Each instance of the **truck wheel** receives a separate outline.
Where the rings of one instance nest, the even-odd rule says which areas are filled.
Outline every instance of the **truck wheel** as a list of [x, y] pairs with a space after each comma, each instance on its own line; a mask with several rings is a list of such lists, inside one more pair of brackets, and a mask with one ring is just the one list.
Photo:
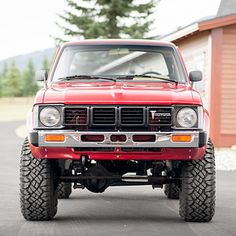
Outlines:
[[164, 192], [167, 197], [167, 198], [172, 199], [179, 199], [179, 186], [175, 183], [169, 183], [171, 184], [166, 184], [164, 187]]
[[58, 190], [58, 198], [61, 199], [68, 199], [72, 191], [72, 185], [71, 183], [67, 183], [61, 182], [63, 183], [59, 183], [57, 190]]
[[211, 221], [215, 211], [215, 164], [214, 149], [213, 145], [209, 139], [207, 146], [204, 156], [201, 160], [196, 160], [183, 162], [181, 172], [181, 176], [180, 201], [180, 206], [179, 210], [180, 216], [184, 218], [185, 221], [196, 222], [207, 222]]
[[23, 215], [26, 220], [51, 220], [55, 215], [57, 211], [57, 194], [56, 185], [54, 177], [54, 173], [53, 162], [48, 159], [38, 159], [34, 158], [31, 152], [29, 145], [27, 137], [22, 147], [20, 163], [20, 195], [21, 211]]

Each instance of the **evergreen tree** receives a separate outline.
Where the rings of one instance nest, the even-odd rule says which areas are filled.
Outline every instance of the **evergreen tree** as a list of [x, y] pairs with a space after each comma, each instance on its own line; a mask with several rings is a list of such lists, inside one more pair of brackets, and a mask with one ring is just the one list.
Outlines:
[[139, 4], [137, 0], [83, 0], [79, 1], [71, 0], [66, 0], [70, 10], [63, 12], [66, 14], [60, 16], [69, 27], [65, 27], [58, 24], [63, 30], [65, 36], [75, 36], [86, 39], [93, 38], [144, 38], [147, 32], [149, 32], [151, 24], [153, 23], [153, 19], [150, 19], [156, 4], [159, 0], [151, 0], [146, 3]]
[[50, 67], [50, 64], [47, 57], [45, 55], [43, 62], [43, 69], [47, 71], [49, 71]]
[[6, 62], [5, 61], [4, 65], [1, 75], [3, 78], [5, 77], [8, 70], [8, 66]]
[[5, 76], [6, 78], [6, 74], [8, 67], [7, 69], [7, 65], [5, 62], [4, 67], [1, 73], [0, 74], [0, 97], [4, 96], [3, 95], [3, 83]]
[[21, 76], [20, 72], [16, 66], [15, 62], [12, 62], [5, 73], [5, 75], [3, 79], [2, 80], [2, 96], [7, 96], [11, 97], [20, 96], [22, 95], [21, 86]]
[[33, 95], [37, 92], [38, 88], [37, 81], [36, 83], [35, 76], [35, 71], [34, 66], [32, 60], [29, 60], [26, 70], [23, 72], [22, 79], [22, 95], [25, 96], [29, 96]]
[[2, 83], [3, 77], [1, 72], [0, 77], [0, 97], [2, 97]]

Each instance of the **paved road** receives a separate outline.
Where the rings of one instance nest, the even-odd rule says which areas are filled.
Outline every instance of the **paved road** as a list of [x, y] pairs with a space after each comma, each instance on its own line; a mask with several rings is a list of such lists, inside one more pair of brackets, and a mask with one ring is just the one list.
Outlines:
[[23, 140], [19, 138], [17, 138], [14, 131], [23, 122], [16, 122], [12, 123], [0, 123], [0, 158], [1, 162], [0, 167], [0, 236], [47, 236], [70, 236], [74, 235], [83, 236], [109, 236], [123, 235], [134, 236], [169, 235], [194, 236], [198, 235], [209, 236], [227, 236], [236, 235], [236, 171], [217, 171], [217, 201], [216, 214], [214, 220], [210, 223], [186, 223], [179, 218], [178, 211], [178, 201], [174, 200], [167, 200], [162, 191], [158, 189], [153, 191], [150, 187], [115, 187], [108, 189], [104, 194], [93, 194], [85, 190], [77, 190], [72, 193], [71, 199], [67, 200], [60, 200], [58, 213], [54, 221], [48, 222], [28, 222], [23, 219], [20, 212], [19, 201], [19, 173], [18, 169], [19, 165], [19, 156], [20, 146]]

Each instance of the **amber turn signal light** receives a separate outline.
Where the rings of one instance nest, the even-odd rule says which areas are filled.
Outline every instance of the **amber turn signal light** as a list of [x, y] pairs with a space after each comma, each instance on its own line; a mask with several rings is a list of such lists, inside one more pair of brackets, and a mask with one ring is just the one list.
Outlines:
[[60, 134], [46, 134], [45, 137], [45, 141], [48, 142], [64, 142], [65, 140], [65, 136]]
[[192, 135], [172, 135], [171, 139], [172, 137], [172, 142], [191, 142], [192, 140]]

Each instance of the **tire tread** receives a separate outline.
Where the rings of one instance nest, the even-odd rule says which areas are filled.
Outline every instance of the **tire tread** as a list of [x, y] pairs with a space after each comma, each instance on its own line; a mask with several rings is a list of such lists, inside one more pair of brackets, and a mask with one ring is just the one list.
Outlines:
[[59, 184], [57, 189], [58, 191], [58, 198], [61, 199], [68, 199], [72, 191], [72, 184], [70, 183], [66, 183], [62, 182], [60, 183]]
[[172, 199], [179, 199], [179, 186], [175, 183], [169, 183], [171, 184], [166, 184], [164, 188], [164, 192], [167, 197], [167, 198]]
[[52, 162], [47, 159], [38, 159], [34, 158], [31, 152], [28, 139], [26, 138], [22, 147], [20, 162], [20, 195], [21, 211], [23, 215], [26, 220], [51, 220], [55, 215], [57, 211], [57, 194], [55, 188], [55, 182], [53, 176], [53, 169]]
[[212, 143], [210, 139], [209, 139], [205, 153], [204, 157], [200, 160], [196, 160], [184, 162], [181, 173], [181, 177], [182, 179], [181, 183], [180, 198], [180, 205], [179, 210], [180, 216], [184, 218], [185, 221], [196, 222], [209, 222], [213, 218], [215, 211], [215, 167], [214, 148]]

